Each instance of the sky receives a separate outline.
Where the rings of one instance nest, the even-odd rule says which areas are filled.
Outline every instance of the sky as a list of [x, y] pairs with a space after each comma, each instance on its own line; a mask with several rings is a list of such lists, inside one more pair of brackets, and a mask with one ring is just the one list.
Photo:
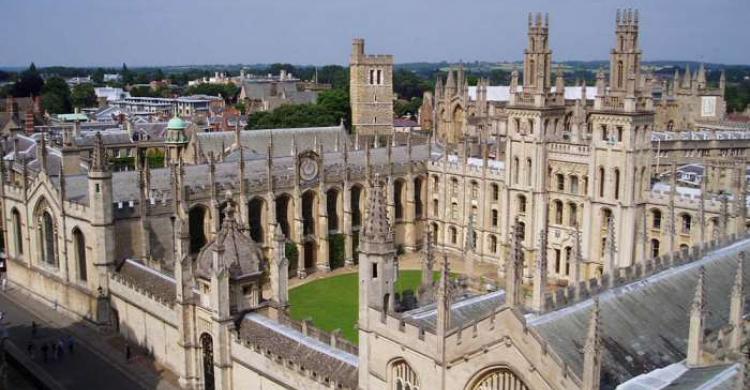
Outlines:
[[750, 46], [746, 26], [750, 11], [750, 0], [369, 0], [0, 0], [0, 37], [0, 66], [25, 66], [33, 61], [39, 66], [120, 66], [123, 62], [131, 66], [260, 63], [286, 62], [296, 64], [346, 64], [354, 37], [366, 38], [366, 52], [394, 55], [397, 63], [424, 61], [519, 61], [526, 44], [526, 25], [528, 12], [549, 12], [553, 61], [572, 60], [606, 60], [614, 41], [614, 21], [617, 8], [636, 8], [640, 10], [641, 40], [645, 60], [686, 60], [733, 64], [750, 64]]

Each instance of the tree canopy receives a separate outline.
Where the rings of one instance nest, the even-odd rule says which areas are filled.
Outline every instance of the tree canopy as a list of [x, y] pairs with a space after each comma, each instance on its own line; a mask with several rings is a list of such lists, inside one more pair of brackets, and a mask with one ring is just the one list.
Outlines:
[[53, 114], [67, 113], [72, 112], [71, 93], [66, 81], [59, 77], [51, 77], [46, 82], [42, 90], [42, 101], [45, 110]]
[[14, 97], [22, 97], [39, 96], [44, 86], [44, 81], [40, 75], [34, 63], [31, 64], [29, 68], [21, 73], [19, 80], [13, 85], [12, 93]]
[[76, 86], [72, 89], [71, 96], [72, 103], [74, 107], [82, 108], [87, 107], [91, 107], [96, 106], [97, 100], [93, 84], [81, 84]]
[[271, 111], [254, 113], [249, 117], [246, 129], [283, 128], [292, 128], [326, 126], [338, 125], [343, 118], [346, 123], [350, 123], [349, 95], [345, 90], [331, 90], [320, 93], [317, 102], [313, 104], [285, 105]]
[[236, 100], [238, 94], [241, 89], [232, 83], [220, 84], [213, 84], [203, 83], [201, 84], [195, 85], [188, 88], [185, 93], [188, 95], [197, 94], [201, 94], [215, 96], [221, 96], [225, 101], [229, 103]]

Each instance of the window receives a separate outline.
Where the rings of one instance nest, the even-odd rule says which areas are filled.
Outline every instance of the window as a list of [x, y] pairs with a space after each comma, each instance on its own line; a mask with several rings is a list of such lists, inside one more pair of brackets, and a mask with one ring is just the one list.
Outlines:
[[555, 272], [556, 274], [560, 274], [561, 270], [561, 250], [556, 248], [554, 249], [555, 257]]
[[376, 84], [378, 85], [382, 85], [383, 82], [382, 77], [382, 70], [377, 70], [376, 76], [377, 76], [376, 80]]
[[440, 191], [439, 190], [439, 180], [438, 176], [433, 176], [433, 190], [436, 192]]
[[614, 171], [614, 182], [615, 180], [614, 187], [614, 197], [617, 201], [619, 199], [620, 191], [620, 172], [617, 168]]
[[572, 258], [572, 248], [570, 247], [565, 247], [564, 249], [566, 266], [565, 272], [565, 276], [570, 274], [570, 264], [573, 259]]
[[655, 258], [659, 256], [660, 248], [660, 244], [659, 240], [655, 239], [651, 239], [651, 255], [654, 259]]
[[579, 183], [579, 181], [577, 176], [574, 175], [570, 177], [570, 192], [574, 194], [577, 194], [579, 191], [579, 187], [578, 189]]
[[56, 266], [57, 265], [56, 246], [56, 236], [54, 223], [50, 213], [44, 211], [41, 218], [40, 234], [40, 238], [42, 253], [42, 259], [45, 263]]
[[519, 222], [518, 225], [519, 225], [518, 229], [519, 229], [520, 240], [521, 242], [525, 241], [526, 232], [525, 229], [525, 223], [523, 222]]
[[520, 163], [518, 157], [514, 157], [513, 162], [513, 181], [515, 184], [519, 184], [519, 167]]
[[76, 258], [78, 266], [78, 276], [81, 281], [87, 281], [87, 270], [86, 253], [85, 240], [83, 235], [81, 231], [76, 228], [73, 232], [74, 243], [75, 247]]
[[433, 212], [434, 216], [438, 216], [439, 214], [439, 202], [437, 199], [433, 199]]
[[369, 72], [369, 77], [368, 82], [371, 86], [372, 85], [374, 84], [375, 76], [375, 70], [373, 69], [372, 68]]
[[681, 232], [685, 234], [689, 234], [691, 229], [692, 221], [692, 220], [691, 216], [687, 214], [683, 214], [681, 217]]
[[455, 202], [453, 202], [451, 206], [451, 216], [453, 220], [457, 220], [459, 216], [458, 215], [458, 204]]
[[556, 200], [552, 203], [554, 203], [554, 223], [557, 224], [562, 224], [563, 218], [563, 205], [561, 201], [557, 200]]
[[457, 179], [456, 178], [452, 178], [451, 180], [452, 184], [452, 192], [453, 196], [457, 196], [458, 194], [459, 188], [459, 184]]
[[499, 199], [499, 187], [497, 184], [493, 184], [491, 185], [492, 189], [492, 198], [494, 201], [498, 201]]
[[471, 195], [472, 199], [478, 199], [478, 186], [477, 182], [473, 181], [471, 183]]
[[569, 226], [577, 226], [577, 205], [573, 203], [569, 203]]
[[608, 134], [608, 130], [606, 125], [601, 125], [601, 140], [604, 141], [608, 141], [609, 137]]
[[599, 195], [600, 197], [604, 197], [605, 187], [605, 171], [603, 167], [599, 167]]
[[622, 142], [623, 140], [623, 127], [621, 126], [617, 126], [616, 128], [617, 136], [616, 142]]
[[518, 198], [518, 208], [519, 212], [524, 213], [526, 212], [526, 199], [524, 195], [519, 195]]
[[453, 244], [457, 244], [458, 240], [457, 235], [457, 231], [455, 227], [450, 227], [449, 232], [450, 232], [451, 242]]
[[14, 238], [16, 254], [21, 256], [23, 253], [23, 241], [21, 221], [20, 213], [17, 209], [13, 209], [12, 213], [12, 217], [14, 232]]
[[371, 278], [375, 279], [378, 278], [378, 264], [376, 263], [371, 263]]
[[499, 215], [498, 210], [494, 209], [491, 212], [492, 227], [497, 227], [499, 222]]
[[564, 176], [561, 174], [556, 174], [556, 189], [559, 191], [564, 191]]
[[532, 182], [531, 183], [533, 173], [532, 172], [532, 160], [527, 158], [526, 163], [526, 185], [531, 186]]
[[662, 215], [661, 211], [657, 210], [653, 210], [652, 213], [652, 228], [655, 229], [661, 229], [661, 223]]
[[490, 251], [492, 253], [496, 253], [497, 251], [497, 237], [493, 235], [490, 235], [489, 239]]
[[420, 383], [417, 375], [405, 361], [400, 360], [393, 364], [391, 369], [393, 381], [395, 385], [395, 390], [419, 390]]

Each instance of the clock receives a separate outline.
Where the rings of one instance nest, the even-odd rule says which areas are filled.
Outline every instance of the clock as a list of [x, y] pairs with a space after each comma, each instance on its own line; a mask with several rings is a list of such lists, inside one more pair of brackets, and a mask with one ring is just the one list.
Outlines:
[[304, 180], [312, 180], [316, 178], [318, 174], [318, 166], [317, 162], [313, 159], [308, 157], [303, 159], [300, 164], [300, 177]]

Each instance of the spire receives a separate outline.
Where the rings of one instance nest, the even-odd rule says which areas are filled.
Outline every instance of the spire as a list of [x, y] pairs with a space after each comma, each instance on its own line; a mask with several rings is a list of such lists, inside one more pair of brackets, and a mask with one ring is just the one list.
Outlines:
[[687, 350], [687, 365], [693, 367], [700, 366], [702, 360], [703, 348], [703, 342], [705, 327], [705, 309], [706, 305], [705, 298], [705, 268], [701, 267], [699, 273], [697, 285], [694, 297], [691, 305], [689, 334]]
[[599, 298], [594, 298], [594, 305], [590, 319], [587, 336], [584, 347], [584, 358], [582, 380], [583, 384], [582, 390], [598, 390], [600, 387], [600, 378], [602, 353], [600, 313]]
[[107, 171], [107, 164], [105, 152], [102, 140], [101, 132], [96, 132], [94, 146], [91, 160], [90, 171], [103, 172]]
[[596, 75], [596, 80], [597, 96], [604, 96], [606, 92], [606, 81], [604, 72], [602, 68], [599, 68]]
[[581, 279], [582, 252], [581, 243], [581, 234], [577, 224], [573, 226], [573, 236], [574, 244], [572, 249], [574, 253], [572, 254], [572, 258], [570, 263], [570, 267], [569, 284], [575, 287], [576, 294], [578, 294], [579, 287]]
[[690, 89], [691, 87], [692, 80], [691, 76], [692, 77], [689, 64], [686, 64], [686, 67], [685, 72], [682, 79], [682, 87], [686, 89]]
[[379, 175], [376, 175], [372, 183], [367, 215], [361, 234], [364, 241], [375, 243], [393, 243], [393, 236], [389, 221], [387, 207], [386, 195], [381, 183]]
[[733, 352], [739, 353], [742, 348], [744, 320], [745, 293], [744, 284], [744, 266], [745, 252], [740, 252], [737, 262], [737, 269], [734, 282], [732, 289], [730, 301], [730, 308], [729, 323], [733, 326], [729, 344], [730, 348]]
[[562, 65], [559, 65], [557, 68], [555, 83], [556, 85], [556, 93], [564, 96], [565, 88], [564, 74], [563, 72]]
[[610, 275], [611, 280], [616, 279], [617, 263], [616, 257], [617, 247], [616, 249], [614, 218], [610, 217], [608, 220], [606, 242], [605, 240], [606, 259], [604, 265], [604, 274]]
[[436, 325], [438, 337], [445, 336], [445, 335], [450, 327], [451, 318], [451, 297], [450, 274], [450, 265], [447, 255], [444, 255], [440, 278], [436, 295], [437, 305], [437, 323]]
[[518, 88], [519, 74], [517, 67], [514, 64], [511, 74], [510, 90], [510, 94], [512, 94], [516, 93]]
[[720, 76], [719, 83], [719, 87], [722, 98], [725, 94], [726, 79], [725, 72], [726, 71], [722, 70]]
[[706, 72], [704, 64], [701, 64], [698, 71], [697, 76], [697, 87], [700, 89], [704, 89], [706, 86]]
[[430, 227], [425, 228], [425, 234], [424, 255], [422, 261], [422, 271], [421, 286], [424, 291], [432, 287], [433, 281], [433, 271], [435, 258], [434, 252], [432, 231]]
[[545, 224], [545, 228], [541, 229], [539, 235], [539, 247], [537, 255], [536, 267], [534, 276], [533, 287], [533, 305], [534, 309], [541, 313], [545, 311], [545, 296], [547, 285], [547, 271], [548, 267], [547, 250], [547, 230]]
[[516, 307], [522, 305], [521, 284], [521, 275], [523, 263], [522, 232], [522, 227], [516, 217], [512, 227], [510, 240], [511, 242], [509, 258], [506, 262], [506, 304], [511, 307]]

